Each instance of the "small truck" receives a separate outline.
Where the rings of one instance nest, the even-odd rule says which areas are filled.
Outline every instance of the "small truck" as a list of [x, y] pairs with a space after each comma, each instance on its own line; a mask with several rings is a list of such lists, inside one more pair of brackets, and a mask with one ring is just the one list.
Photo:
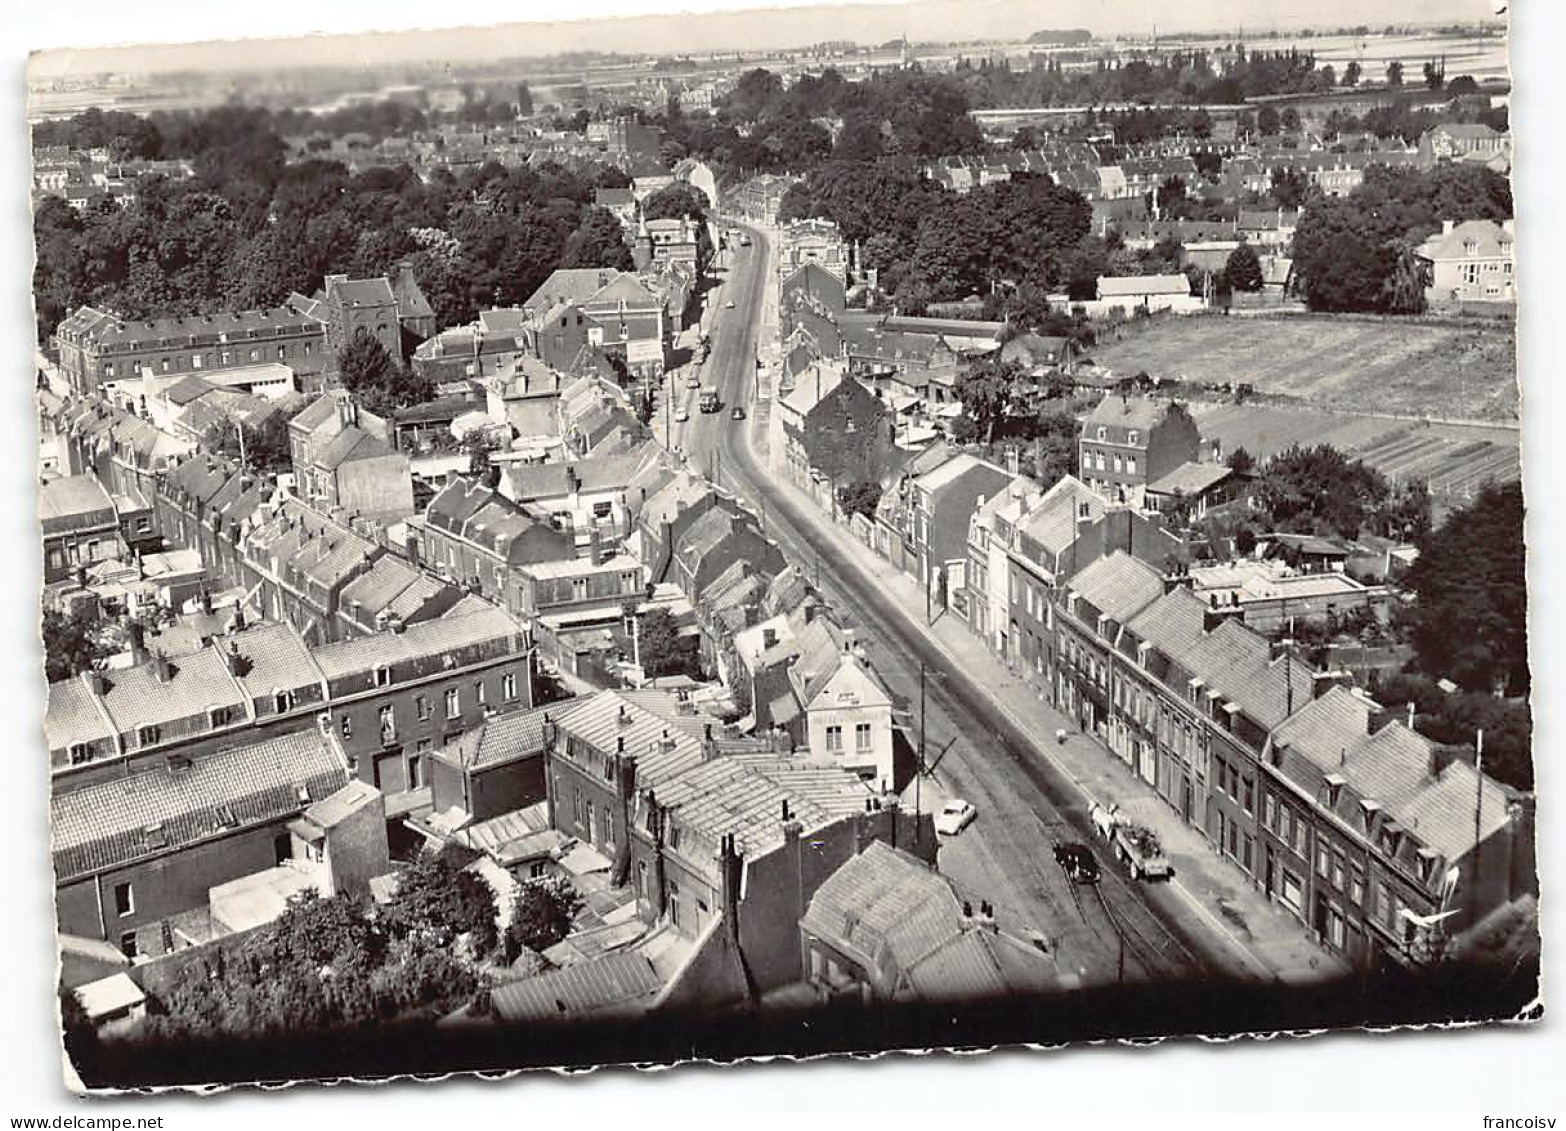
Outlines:
[[1131, 821], [1116, 804], [1106, 806], [1095, 802], [1090, 809], [1090, 816], [1097, 833], [1109, 846], [1115, 857], [1134, 879], [1166, 879], [1172, 876], [1173, 868], [1163, 851], [1155, 832]]

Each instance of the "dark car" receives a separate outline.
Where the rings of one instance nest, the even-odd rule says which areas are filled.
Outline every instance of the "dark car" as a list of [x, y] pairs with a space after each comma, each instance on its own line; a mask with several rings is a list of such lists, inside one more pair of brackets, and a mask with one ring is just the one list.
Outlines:
[[1098, 865], [1089, 848], [1081, 843], [1058, 844], [1054, 850], [1055, 858], [1072, 881], [1084, 884], [1096, 883], [1099, 879], [1100, 874]]
[[746, 419], [746, 410], [741, 406], [735, 405], [732, 410], [731, 415], [732, 419], [737, 421]]

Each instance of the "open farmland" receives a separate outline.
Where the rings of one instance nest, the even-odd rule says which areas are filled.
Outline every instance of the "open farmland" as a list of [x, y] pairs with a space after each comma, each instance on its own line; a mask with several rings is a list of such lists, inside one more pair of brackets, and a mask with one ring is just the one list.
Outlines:
[[1249, 383], [1260, 393], [1293, 397], [1308, 405], [1358, 411], [1470, 420], [1517, 421], [1519, 404], [1513, 327], [1510, 322], [1462, 324], [1296, 315], [1258, 318], [1213, 316], [1173, 318], [1091, 351], [1095, 361], [1121, 375], [1139, 373], [1211, 383]]
[[1294, 445], [1328, 444], [1366, 462], [1392, 479], [1423, 479], [1436, 496], [1459, 500], [1469, 497], [1486, 481], [1506, 482], [1520, 477], [1519, 430], [1513, 427], [1422, 423], [1394, 418], [1252, 404], [1194, 402], [1188, 406], [1204, 438], [1218, 441], [1226, 454], [1241, 446], [1258, 459], [1265, 459]]

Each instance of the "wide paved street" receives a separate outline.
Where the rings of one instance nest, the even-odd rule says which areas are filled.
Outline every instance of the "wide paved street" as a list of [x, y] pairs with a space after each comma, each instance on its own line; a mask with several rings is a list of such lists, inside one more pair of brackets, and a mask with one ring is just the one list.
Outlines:
[[[716, 310], [705, 383], [719, 388], [725, 411], [675, 426], [675, 438], [692, 466], [747, 499], [762, 515], [768, 532], [813, 577], [846, 623], [856, 628], [878, 670], [903, 708], [903, 722], [918, 735], [921, 662], [925, 669], [925, 747], [930, 773], [919, 783], [917, 801], [926, 810], [955, 795], [976, 804], [980, 820], [942, 848], [941, 868], [980, 899], [989, 899], [1015, 918], [1008, 926], [1019, 931], [1038, 929], [1054, 941], [1063, 966], [1091, 984], [1156, 977], [1188, 978], [1209, 971], [1250, 978], [1271, 976], [1243, 948], [1169, 885], [1138, 885], [1108, 867], [1098, 889], [1069, 884], [1053, 858], [1053, 845], [1062, 840], [1088, 841], [1091, 833], [1082, 792], [1038, 755], [1034, 742], [1067, 723], [1040, 702], [1026, 718], [1001, 709], [970, 673], [958, 670], [839, 541], [844, 535], [798, 492], [769, 472], [760, 444], [768, 403], [755, 404], [757, 352], [773, 270], [767, 235], [751, 229], [752, 246], [735, 249], [717, 302], [735, 301]], [[731, 421], [728, 408], [738, 403], [747, 407], [747, 422]]]

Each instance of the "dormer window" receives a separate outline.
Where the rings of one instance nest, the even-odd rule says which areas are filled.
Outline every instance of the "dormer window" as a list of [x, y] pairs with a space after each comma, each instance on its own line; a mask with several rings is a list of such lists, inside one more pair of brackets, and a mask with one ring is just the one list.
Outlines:
[[1139, 443], [1139, 431], [1134, 429], [1128, 431], [1127, 442], [1128, 444], [1134, 446]]
[[373, 671], [374, 686], [379, 688], [389, 686], [391, 682], [391, 674], [388, 665], [377, 665]]
[[1203, 679], [1199, 677], [1195, 677], [1188, 682], [1188, 694], [1189, 702], [1193, 704], [1198, 704], [1201, 691], [1205, 684]]
[[73, 766], [83, 764], [91, 760], [92, 754], [90, 744], [78, 742], [70, 745], [68, 749], [68, 763]]
[[1362, 826], [1365, 832], [1369, 833], [1374, 827], [1376, 816], [1380, 809], [1379, 803], [1370, 799], [1361, 799], [1359, 803], [1360, 815]]
[[210, 707], [207, 713], [210, 728], [215, 729], [228, 725], [230, 713], [228, 707]]
[[1102, 442], [1107, 440], [1107, 428], [1101, 425], [1097, 428], [1096, 435], [1097, 440]]
[[1345, 782], [1344, 778], [1335, 773], [1326, 775], [1324, 779], [1326, 794], [1326, 806], [1331, 807], [1335, 806]]
[[1428, 886], [1434, 877], [1440, 858], [1439, 853], [1426, 846], [1421, 846], [1417, 852], [1417, 863], [1420, 881]]
[[1137, 663], [1141, 666], [1145, 667], [1150, 653], [1151, 645], [1149, 641], [1143, 641], [1138, 643], [1137, 648]]
[[158, 743], [160, 736], [160, 728], [155, 725], [146, 725], [138, 728], [137, 735], [139, 745], [148, 746]]
[[1109, 632], [1108, 628], [1109, 624], [1109, 619], [1105, 614], [1100, 614], [1097, 619], [1097, 632], [1099, 636], [1107, 639]]

